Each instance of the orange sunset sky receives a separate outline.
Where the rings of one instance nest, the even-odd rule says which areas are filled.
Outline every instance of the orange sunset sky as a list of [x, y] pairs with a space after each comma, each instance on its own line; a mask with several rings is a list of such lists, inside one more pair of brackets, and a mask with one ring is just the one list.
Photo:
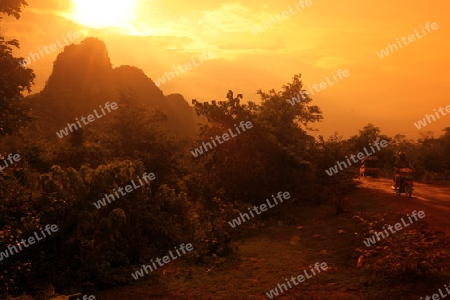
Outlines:
[[[319, 84], [338, 69], [349, 70], [350, 76], [313, 95], [314, 103], [323, 109], [324, 121], [312, 126], [320, 130], [316, 133], [327, 137], [336, 131], [346, 138], [370, 122], [381, 128], [382, 132], [391, 136], [401, 132], [414, 140], [427, 131], [433, 131], [436, 137], [442, 134], [442, 128], [450, 126], [450, 114], [418, 130], [413, 124], [436, 109], [450, 105], [450, 98], [448, 94], [450, 61], [449, 23], [450, 1], [401, 1], [311, 0], [312, 4], [303, 8], [298, 4], [300, 11], [255, 35], [251, 29], [274, 16], [288, 10], [289, 5], [295, 11], [296, 1], [236, 1], [110, 0], [29, 0], [18, 21], [9, 16], [2, 19], [0, 34], [8, 39], [17, 38], [22, 46], [14, 54], [24, 57], [54, 43], [69, 32], [80, 32], [81, 38], [74, 40], [77, 44], [87, 37], [97, 37], [106, 43], [113, 66], [132, 65], [141, 68], [153, 81], [179, 64], [183, 65], [207, 49], [215, 52], [215, 57], [160, 86], [164, 94], [181, 93], [190, 104], [193, 97], [200, 101], [224, 100], [228, 90], [244, 94], [244, 100], [260, 101], [255, 90], [280, 89], [282, 85], [291, 81], [294, 74], [301, 73], [305, 86]], [[34, 92], [39, 92], [50, 74], [53, 62], [62, 48], [29, 65], [36, 73]], [[381, 59], [376, 53], [390, 43], [414, 33], [415, 29], [422, 37]], [[421, 30], [427, 22], [436, 22], [440, 27], [424, 36]]]

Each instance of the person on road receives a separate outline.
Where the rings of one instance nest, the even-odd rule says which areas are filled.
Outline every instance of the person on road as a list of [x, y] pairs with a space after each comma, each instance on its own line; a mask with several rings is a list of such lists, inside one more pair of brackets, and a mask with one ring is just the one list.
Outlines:
[[394, 164], [395, 175], [394, 180], [395, 187], [396, 189], [400, 187], [400, 181], [402, 177], [400, 170], [402, 168], [411, 168], [411, 167], [408, 161], [407, 161], [405, 152], [401, 151], [398, 152], [398, 157]]

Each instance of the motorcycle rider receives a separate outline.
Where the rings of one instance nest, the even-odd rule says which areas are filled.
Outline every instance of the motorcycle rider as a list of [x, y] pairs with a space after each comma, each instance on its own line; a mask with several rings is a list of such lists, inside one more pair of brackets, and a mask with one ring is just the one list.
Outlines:
[[403, 175], [401, 174], [400, 169], [403, 168], [411, 168], [411, 167], [408, 161], [407, 161], [405, 152], [399, 150], [397, 159], [394, 164], [395, 176], [394, 178], [395, 186], [396, 189], [400, 187], [400, 181]]

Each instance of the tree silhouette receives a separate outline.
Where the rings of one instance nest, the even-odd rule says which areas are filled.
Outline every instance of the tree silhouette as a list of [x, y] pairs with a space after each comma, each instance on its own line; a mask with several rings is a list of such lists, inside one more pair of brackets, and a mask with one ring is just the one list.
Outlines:
[[[34, 72], [30, 69], [25, 69], [19, 64], [23, 58], [17, 58], [12, 55], [12, 47], [20, 48], [18, 40], [5, 41], [4, 37], [0, 37], [0, 70], [3, 70], [0, 74], [0, 135], [10, 135], [15, 133], [31, 119], [28, 114], [29, 110], [24, 105], [22, 100], [23, 98], [22, 92], [25, 91], [31, 92], [31, 86], [35, 77]], [[22, 0], [7, 0], [0, 3], [0, 12], [9, 15], [13, 15], [16, 19], [20, 18], [21, 7], [28, 4]]]

